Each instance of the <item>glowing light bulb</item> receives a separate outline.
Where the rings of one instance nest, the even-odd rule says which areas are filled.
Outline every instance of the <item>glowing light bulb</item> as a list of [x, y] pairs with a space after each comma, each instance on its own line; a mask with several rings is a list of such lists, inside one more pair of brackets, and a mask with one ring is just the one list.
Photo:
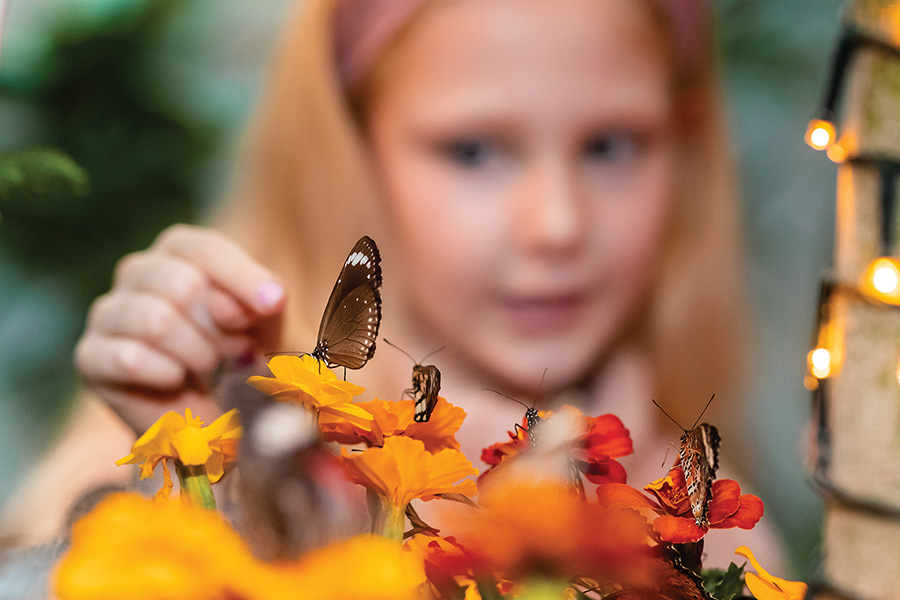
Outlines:
[[900, 283], [900, 278], [895, 268], [891, 265], [884, 265], [877, 268], [872, 275], [872, 282], [875, 289], [884, 294], [890, 294], [896, 292], [898, 288], [898, 283]]
[[826, 348], [819, 347], [811, 351], [808, 356], [808, 361], [811, 373], [816, 379], [823, 379], [828, 377], [831, 373], [831, 366], [832, 361], [831, 354]]
[[817, 150], [824, 150], [830, 146], [835, 140], [835, 128], [833, 124], [828, 121], [820, 119], [814, 119], [809, 122], [805, 138], [808, 145]]
[[874, 260], [867, 269], [862, 284], [863, 291], [882, 302], [896, 305], [900, 305], [900, 260], [893, 258], [881, 257]]

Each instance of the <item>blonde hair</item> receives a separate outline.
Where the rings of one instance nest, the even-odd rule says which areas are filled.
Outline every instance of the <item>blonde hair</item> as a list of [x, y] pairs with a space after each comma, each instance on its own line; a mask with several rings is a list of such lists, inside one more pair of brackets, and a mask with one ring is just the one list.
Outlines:
[[[313, 345], [321, 309], [334, 282], [335, 270], [355, 240], [362, 234], [376, 235], [384, 229], [377, 203], [379, 192], [349, 93], [342, 89], [335, 65], [334, 19], [340, 0], [307, 0], [289, 22], [250, 134], [244, 174], [218, 224], [283, 278], [293, 298], [287, 310], [288, 332], [302, 336], [283, 343], [304, 343], [308, 351]], [[723, 111], [710, 40], [703, 58], [686, 69], [673, 59], [673, 69], [679, 69], [676, 86], [684, 143], [678, 181], [676, 208], [657, 285], [643, 315], [639, 335], [653, 364], [659, 400], [687, 425], [692, 422], [712, 391], [725, 395], [736, 391], [746, 340], [737, 204]], [[678, 43], [667, 33], [669, 45]]]

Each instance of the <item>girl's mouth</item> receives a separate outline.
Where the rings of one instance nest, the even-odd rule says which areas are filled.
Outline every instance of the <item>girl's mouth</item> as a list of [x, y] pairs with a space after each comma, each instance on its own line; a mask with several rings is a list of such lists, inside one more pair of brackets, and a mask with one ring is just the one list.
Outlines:
[[507, 323], [514, 329], [524, 334], [545, 334], [569, 328], [574, 325], [579, 316], [584, 300], [582, 296], [573, 293], [536, 297], [507, 297], [502, 302], [502, 312]]

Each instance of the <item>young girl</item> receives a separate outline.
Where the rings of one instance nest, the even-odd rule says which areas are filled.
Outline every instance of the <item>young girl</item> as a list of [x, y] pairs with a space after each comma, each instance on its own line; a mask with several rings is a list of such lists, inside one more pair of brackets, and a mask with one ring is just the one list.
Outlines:
[[[734, 409], [743, 330], [735, 201], [713, 66], [709, 7], [700, 0], [307, 0], [290, 22], [250, 137], [245, 170], [215, 229], [172, 226], [147, 250], [122, 259], [110, 292], [95, 302], [75, 357], [89, 388], [136, 431], [141, 432], [164, 411], [190, 408], [210, 421], [218, 411], [209, 389], [217, 367], [248, 364], [268, 351], [312, 351], [323, 308], [341, 263], [355, 240], [364, 233], [376, 239], [383, 255], [384, 303], [381, 335], [416, 357], [445, 346], [432, 360], [442, 370], [442, 395], [469, 414], [458, 437], [471, 460], [521, 420], [523, 407], [483, 388], [493, 388], [545, 409], [567, 402], [592, 415], [612, 412], [623, 419], [635, 442], [636, 455], [624, 461], [632, 484], [641, 485], [662, 475], [667, 445], [681, 435], [651, 404], [653, 398], [688, 427], [715, 391], [720, 412]], [[397, 398], [409, 383], [411, 364], [399, 351], [379, 343], [375, 358], [347, 378], [367, 388], [368, 397]], [[129, 443], [119, 434], [111, 459], [126, 454]], [[94, 417], [85, 420], [94, 440], [105, 440]], [[735, 430], [707, 415], [722, 428], [727, 443]]]

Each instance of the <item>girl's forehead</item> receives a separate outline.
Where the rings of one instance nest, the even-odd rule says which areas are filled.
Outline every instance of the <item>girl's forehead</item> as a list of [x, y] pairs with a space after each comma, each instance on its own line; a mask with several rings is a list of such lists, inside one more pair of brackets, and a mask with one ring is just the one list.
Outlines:
[[489, 25], [492, 18], [502, 18], [505, 26], [496, 30], [502, 40], [502, 30], [514, 30], [521, 25], [519, 10], [533, 11], [543, 8], [546, 13], [575, 13], [583, 16], [580, 25], [594, 25], [589, 8], [596, 8], [603, 23], [616, 23], [640, 13], [645, 21], [653, 19], [656, 38], [666, 27], [666, 35], [673, 43], [674, 63], [691, 71], [701, 63], [708, 31], [709, 12], [706, 0], [593, 0], [585, 6], [564, 6], [565, 0], [517, 0], [511, 3], [503, 0], [339, 0], [335, 23], [335, 49], [338, 72], [345, 87], [352, 87], [364, 77], [390, 42], [400, 35], [416, 29], [434, 13], [460, 11], [469, 15], [470, 21], [464, 30], [457, 33], [457, 44], [466, 45], [471, 28], [482, 28]]
[[547, 109], [586, 101], [614, 106], [660, 100], [669, 84], [668, 65], [655, 25], [643, 3], [632, 0], [556, 0], [552, 4], [542, 0], [456, 0], [423, 13], [386, 56], [382, 64], [383, 87], [401, 86], [395, 93], [429, 100], [434, 108], [459, 106], [463, 108], [479, 103], [487, 107], [494, 103], [499, 110], [540, 108], [539, 103], [547, 103]]

